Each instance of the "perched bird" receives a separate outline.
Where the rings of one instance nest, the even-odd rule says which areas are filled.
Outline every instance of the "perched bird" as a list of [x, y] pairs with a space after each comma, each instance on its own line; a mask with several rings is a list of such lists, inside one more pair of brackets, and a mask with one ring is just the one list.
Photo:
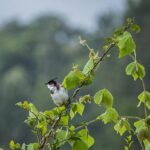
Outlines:
[[60, 106], [67, 103], [69, 98], [68, 92], [60, 83], [55, 80], [57, 79], [53, 79], [49, 81], [46, 83], [46, 84], [50, 91], [50, 94], [54, 103], [58, 106]]

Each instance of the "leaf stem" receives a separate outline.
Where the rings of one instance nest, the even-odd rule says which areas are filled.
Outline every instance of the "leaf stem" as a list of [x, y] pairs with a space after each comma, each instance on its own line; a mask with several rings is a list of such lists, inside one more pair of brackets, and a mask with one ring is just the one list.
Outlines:
[[121, 117], [129, 119], [141, 120], [142, 118], [135, 116], [121, 116]]
[[129, 54], [129, 56], [134, 62], [135, 58], [132, 54]]
[[146, 91], [146, 86], [143, 78], [142, 80], [141, 78], [143, 90]]
[[75, 129], [76, 130], [78, 130], [91, 124], [95, 123], [96, 121], [100, 121], [98, 119], [94, 119], [87, 122], [82, 123], [84, 124], [78, 125], [77, 126]]

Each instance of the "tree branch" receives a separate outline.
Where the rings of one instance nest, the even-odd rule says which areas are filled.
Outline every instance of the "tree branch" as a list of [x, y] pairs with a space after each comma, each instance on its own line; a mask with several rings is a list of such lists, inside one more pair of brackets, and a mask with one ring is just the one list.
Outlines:
[[[57, 128], [59, 122], [62, 116], [62, 114], [60, 114], [56, 120], [54, 122], [51, 127], [51, 128], [47, 134], [47, 136], [46, 134], [41, 142], [40, 147], [40, 149], [38, 150], [42, 150], [46, 147], [45, 146], [47, 143], [48, 138], [51, 136], [52, 131], [56, 128]], [[95, 63], [93, 69], [88, 73], [91, 73], [96, 70], [97, 67], [100, 63], [101, 62], [103, 61], [105, 57], [110, 51], [114, 46], [115, 48], [115, 42], [111, 42], [108, 46], [107, 48], [97, 62]], [[79, 92], [81, 88], [85, 85], [83, 81], [75, 90], [71, 97], [69, 99], [67, 104], [66, 105], [66, 112], [68, 107], [69, 108], [71, 104], [71, 100], [75, 98]], [[77, 130], [85, 126], [87, 126], [99, 120], [95, 119], [90, 121], [89, 121], [82, 125], [76, 128], [76, 130]], [[130, 26], [131, 25], [127, 25], [126, 27], [125, 25], [124, 31], [128, 29]], [[91, 49], [87, 44], [86, 45], [88, 49]]]
[[61, 113], [58, 117], [57, 119], [56, 117], [56, 119], [52, 125], [51, 128], [47, 134], [45, 135], [40, 144], [40, 149], [38, 150], [43, 150], [45, 146], [47, 143], [47, 141], [51, 134], [53, 130], [57, 127], [59, 122], [61, 118], [61, 114], [62, 115]]

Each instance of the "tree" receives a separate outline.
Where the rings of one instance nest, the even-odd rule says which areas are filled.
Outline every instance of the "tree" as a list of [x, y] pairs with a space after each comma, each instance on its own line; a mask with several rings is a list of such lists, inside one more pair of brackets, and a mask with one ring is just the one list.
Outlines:
[[[142, 149], [149, 149], [150, 143], [149, 128], [150, 124], [149, 121], [150, 119], [148, 111], [150, 108], [150, 93], [147, 91], [144, 80], [145, 74], [145, 69], [143, 65], [138, 62], [136, 52], [136, 45], [129, 31], [139, 32], [140, 28], [133, 20], [129, 18], [126, 25], [122, 26], [115, 31], [111, 37], [107, 38], [106, 42], [103, 48], [103, 53], [100, 55], [94, 51], [94, 49], [90, 48], [86, 41], [80, 38], [80, 43], [89, 49], [89, 59], [82, 70], [80, 69], [78, 65], [74, 65], [72, 69], [65, 77], [62, 84], [67, 90], [75, 89], [73, 93], [70, 97], [67, 104], [54, 108], [50, 110], [40, 111], [36, 108], [34, 104], [27, 101], [22, 102], [18, 102], [16, 105], [28, 111], [29, 115], [25, 121], [32, 129], [33, 133], [37, 136], [37, 142], [28, 144], [29, 145], [16, 143], [12, 140], [10, 143], [10, 148], [13, 150], [29, 149], [33, 150], [44, 149], [48, 148], [54, 150], [61, 148], [65, 143], [69, 143], [73, 150], [83, 149], [84, 150], [88, 150], [94, 143], [94, 138], [89, 134], [88, 126], [93, 123], [101, 121], [105, 124], [112, 122], [114, 125], [114, 129], [121, 137], [126, 131], [128, 134], [126, 137], [126, 145], [124, 148], [125, 150], [129, 150], [133, 143], [133, 137], [137, 138]], [[121, 58], [129, 56], [131, 58], [131, 62], [127, 66], [125, 70], [127, 75], [132, 76], [135, 81], [138, 79], [142, 82], [143, 90], [138, 96], [139, 102], [138, 107], [143, 106], [144, 110], [144, 114], [142, 117], [136, 116], [132, 116], [120, 115], [118, 111], [114, 108], [114, 99], [112, 95], [108, 89], [101, 89], [100, 91], [96, 92], [94, 96], [90, 95], [91, 94], [81, 96], [78, 98], [77, 96], [80, 90], [93, 82], [96, 71], [98, 67], [104, 59], [110, 52], [114, 47], [118, 48], [119, 52], [118, 57]], [[99, 113], [97, 117], [89, 121], [79, 121], [77, 125], [72, 122], [72, 119], [78, 114], [82, 116], [85, 108], [88, 102], [94, 103], [98, 106], [104, 106], [104, 113]]]

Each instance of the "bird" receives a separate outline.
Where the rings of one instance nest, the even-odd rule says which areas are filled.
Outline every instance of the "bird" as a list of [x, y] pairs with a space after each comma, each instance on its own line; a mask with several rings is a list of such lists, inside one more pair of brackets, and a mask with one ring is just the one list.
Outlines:
[[45, 83], [50, 91], [50, 94], [53, 101], [57, 106], [60, 106], [64, 104], [68, 104], [67, 103], [69, 99], [69, 97], [67, 89], [64, 88], [56, 79], [55, 77], [54, 79], [52, 79], [46, 83]]

